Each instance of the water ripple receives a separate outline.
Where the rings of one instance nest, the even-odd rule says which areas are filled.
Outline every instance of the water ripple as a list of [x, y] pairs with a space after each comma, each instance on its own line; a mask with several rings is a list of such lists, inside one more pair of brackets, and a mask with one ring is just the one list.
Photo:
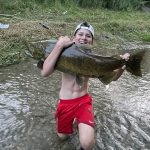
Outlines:
[[[0, 112], [1, 110], [0, 119], [0, 149], [9, 149], [40, 150], [45, 149], [78, 150], [80, 146], [78, 139], [78, 134], [75, 132], [68, 141], [63, 143], [58, 140], [56, 133], [56, 129], [54, 117], [55, 109], [58, 99], [58, 91], [60, 88], [60, 73], [58, 72], [54, 73], [51, 77], [46, 78], [42, 78], [38, 69], [34, 65], [34, 61], [29, 62], [1, 69], [0, 78]], [[150, 74], [145, 72], [142, 78], [137, 78], [126, 72], [125, 72], [118, 81], [111, 83], [108, 89], [97, 79], [91, 79], [89, 91], [92, 95], [96, 125], [95, 129], [96, 137], [96, 144], [94, 148], [96, 150], [139, 150], [146, 150], [150, 149], [150, 85], [149, 87], [150, 79]]]

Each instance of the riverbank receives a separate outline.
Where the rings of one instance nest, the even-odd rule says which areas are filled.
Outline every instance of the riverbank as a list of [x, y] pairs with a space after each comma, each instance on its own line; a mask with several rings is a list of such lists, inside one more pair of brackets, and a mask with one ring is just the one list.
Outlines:
[[[0, 14], [0, 22], [5, 24], [9, 24], [9, 29], [0, 29], [0, 54], [1, 52], [0, 61], [0, 66], [6, 66], [12, 64], [17, 63], [25, 59], [24, 51], [28, 49], [28, 43], [34, 41], [45, 40], [53, 38], [57, 38], [61, 35], [67, 35], [72, 36], [75, 26], [79, 23], [85, 20], [89, 22], [94, 26], [95, 30], [95, 44], [98, 43], [101, 48], [121, 48], [121, 44], [122, 45], [129, 42], [148, 43], [150, 42], [150, 13], [139, 11], [132, 11], [128, 12], [124, 11], [113, 11], [101, 9], [82, 9], [77, 7], [73, 7], [69, 8], [60, 7], [59, 9], [41, 9], [32, 11], [27, 11], [23, 13], [10, 13]], [[45, 24], [50, 28], [48, 30], [42, 27], [39, 23]], [[115, 46], [118, 45], [118, 47]]]

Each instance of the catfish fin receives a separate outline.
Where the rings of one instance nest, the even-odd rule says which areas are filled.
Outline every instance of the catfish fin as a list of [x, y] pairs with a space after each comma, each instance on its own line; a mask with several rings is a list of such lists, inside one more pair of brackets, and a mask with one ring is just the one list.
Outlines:
[[143, 51], [140, 51], [131, 55], [129, 61], [126, 62], [126, 70], [132, 74], [136, 76], [138, 76], [142, 77], [141, 66], [141, 62], [146, 51], [145, 50], [141, 50]]
[[114, 77], [116, 74], [115, 72], [111, 72], [111, 73], [106, 74], [108, 75], [104, 75], [97, 78], [104, 84], [107, 85], [113, 81]]

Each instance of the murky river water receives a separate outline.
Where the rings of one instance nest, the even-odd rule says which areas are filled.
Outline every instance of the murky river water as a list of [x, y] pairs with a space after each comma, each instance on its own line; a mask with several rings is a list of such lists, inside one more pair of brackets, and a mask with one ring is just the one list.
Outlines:
[[[40, 71], [35, 67], [36, 61], [30, 61], [0, 69], [0, 149], [3, 150], [75, 150], [79, 148], [78, 134], [75, 132], [66, 142], [61, 142], [56, 135], [56, 130], [54, 117], [55, 109], [58, 98], [58, 93], [60, 86], [60, 73], [56, 71], [51, 77], [45, 78], [40, 76]], [[150, 150], [150, 73], [146, 72], [145, 71], [142, 78], [135, 77], [125, 71], [124, 73], [118, 81], [111, 83], [109, 89], [106, 90], [106, 87], [97, 79], [91, 79], [89, 91], [93, 96], [93, 101], [96, 125], [95, 131], [96, 133], [96, 144], [94, 148], [96, 150]]]

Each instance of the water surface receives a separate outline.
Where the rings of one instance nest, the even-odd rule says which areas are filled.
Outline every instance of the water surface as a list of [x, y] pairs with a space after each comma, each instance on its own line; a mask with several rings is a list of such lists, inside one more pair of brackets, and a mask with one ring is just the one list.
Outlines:
[[[60, 72], [57, 71], [50, 77], [45, 78], [40, 76], [40, 73], [36, 66], [36, 61], [30, 60], [30, 61], [3, 68], [0, 68], [0, 141], [0, 149], [7, 150], [78, 150], [80, 146], [79, 147], [78, 135], [76, 130], [69, 140], [62, 142], [59, 140], [56, 134], [56, 129], [54, 117], [55, 109], [58, 99], [58, 92], [60, 88]], [[94, 148], [96, 150], [146, 150], [150, 149], [150, 79], [149, 66], [147, 69], [143, 70], [143, 78], [133, 76], [129, 73], [125, 72], [118, 81], [111, 83], [108, 89], [97, 79], [91, 79], [90, 84], [89, 91], [92, 95], [93, 99], [93, 103], [96, 125], [95, 129], [96, 137], [96, 144]]]

